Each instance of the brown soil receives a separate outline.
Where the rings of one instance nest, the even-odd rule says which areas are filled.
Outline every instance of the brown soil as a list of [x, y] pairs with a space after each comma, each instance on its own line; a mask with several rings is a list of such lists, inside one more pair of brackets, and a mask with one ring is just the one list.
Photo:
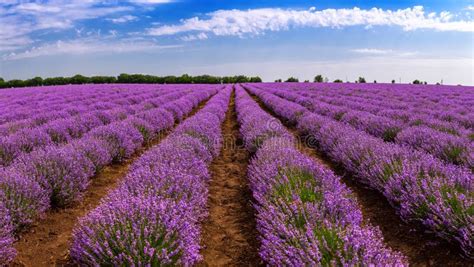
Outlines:
[[[110, 190], [114, 189], [127, 173], [132, 163], [142, 155], [145, 151], [161, 142], [168, 134], [171, 130], [159, 133], [158, 137], [140, 149], [129, 159], [121, 163], [114, 164], [106, 167], [91, 179], [91, 183], [88, 188], [82, 200], [71, 207], [63, 209], [56, 209], [48, 211], [44, 219], [37, 222], [25, 232], [20, 234], [19, 240], [14, 244], [17, 251], [17, 256], [11, 266], [53, 266], [57, 265], [62, 266], [66, 265], [70, 266], [74, 266], [69, 257], [69, 249], [72, 236], [72, 231], [78, 220], [99, 205], [100, 201]], [[207, 101], [205, 101], [192, 111], [188, 117], [193, 115], [204, 106]]]
[[281, 121], [299, 140], [298, 145], [301, 151], [315, 159], [317, 162], [332, 170], [338, 175], [342, 177], [342, 182], [352, 190], [362, 212], [364, 217], [365, 222], [378, 227], [381, 231], [385, 242], [389, 247], [402, 253], [408, 257], [409, 264], [413, 266], [474, 266], [474, 260], [470, 260], [463, 257], [459, 248], [437, 237], [431, 233], [426, 233], [420, 225], [415, 223], [407, 223], [401, 220], [396, 211], [382, 194], [357, 181], [357, 177], [352, 176], [344, 171], [344, 169], [333, 162], [325, 155], [319, 152], [312, 139], [300, 136], [295, 127], [277, 115], [263, 104], [261, 100], [248, 92], [259, 104], [263, 109]]
[[258, 255], [259, 244], [254, 215], [254, 210], [251, 203], [252, 197], [248, 187], [246, 177], [249, 154], [239, 144], [239, 127], [235, 111], [234, 94], [233, 94], [223, 127], [224, 144], [220, 156], [213, 161], [210, 167], [212, 178], [210, 182], [208, 206], [209, 210], [209, 218], [203, 224], [202, 242], [203, 246], [202, 252], [204, 259], [200, 266], [258, 266], [263, 265]]

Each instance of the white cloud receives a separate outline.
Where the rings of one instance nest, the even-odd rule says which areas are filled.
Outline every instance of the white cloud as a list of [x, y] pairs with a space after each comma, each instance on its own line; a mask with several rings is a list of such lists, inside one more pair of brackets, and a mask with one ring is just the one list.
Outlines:
[[137, 4], [151, 4], [149, 5], [158, 4], [162, 4], [174, 2], [173, 0], [129, 0], [129, 2]]
[[[50, 1], [30, 3], [26, 3], [22, 1], [11, 1], [11, 3], [0, 2], [1, 11], [0, 20], [0, 47], [8, 48], [10, 50], [15, 50], [23, 48], [28, 44], [34, 43], [30, 36], [31, 33], [41, 30], [59, 30], [73, 28], [75, 22], [79, 20], [91, 19], [106, 16], [111, 14], [133, 10], [133, 8], [129, 6], [98, 5], [100, 2], [90, 0], [86, 1], [72, 0], [67, 1]], [[18, 39], [24, 40], [22, 43], [18, 43]]]
[[204, 40], [208, 39], [208, 35], [205, 33], [202, 32], [198, 34], [192, 34], [181, 37], [180, 39], [184, 41], [189, 41]]
[[126, 53], [142, 51], [155, 51], [164, 49], [177, 48], [182, 46], [172, 45], [160, 45], [154, 42], [145, 40], [141, 41], [124, 41], [112, 40], [105, 38], [83, 38], [85, 39], [80, 39], [65, 41], [58, 41], [54, 43], [45, 44], [19, 53], [12, 53], [3, 56], [3, 60], [15, 60], [45, 56], [61, 55], [63, 54], [72, 55], [76, 55], [96, 53], [103, 53], [107, 54], [116, 53]]
[[[24, 48], [29, 44], [33, 43], [33, 40], [29, 37], [31, 33], [41, 30], [61, 30], [73, 28], [76, 22], [80, 20], [94, 19], [120, 13], [129, 12], [146, 5], [153, 5], [174, 2], [171, 0], [140, 0], [118, 1], [82, 0], [50, 0], [29, 2], [23, 1], [0, 0], [0, 50], [10, 50], [12, 51]], [[121, 17], [110, 20], [115, 23], [123, 23], [137, 19], [130, 15], [125, 15]], [[22, 42], [18, 41], [21, 38]]]
[[385, 55], [404, 57], [413, 56], [418, 54], [418, 52], [406, 51], [401, 51], [389, 49], [366, 48], [365, 48], [357, 48], [359, 49], [354, 49], [350, 50], [351, 52], [364, 55], [373, 56], [387, 56]]
[[393, 53], [393, 50], [376, 49], [372, 48], [363, 48], [359, 49], [353, 49], [350, 51], [361, 54], [380, 55], [384, 55], [388, 54]]
[[138, 20], [139, 19], [135, 16], [129, 15], [124, 15], [124, 16], [116, 18], [112, 18], [108, 19], [107, 20], [117, 24], [129, 22]]
[[474, 5], [470, 5], [466, 7], [465, 10], [474, 11]]
[[218, 36], [232, 36], [255, 35], [263, 34], [267, 31], [280, 31], [303, 27], [323, 27], [340, 28], [352, 26], [364, 26], [368, 28], [375, 26], [393, 26], [400, 27], [407, 32], [420, 29], [428, 29], [440, 31], [474, 32], [474, 21], [454, 20], [452, 14], [447, 12], [425, 14], [423, 7], [416, 6], [412, 8], [395, 10], [395, 11], [376, 8], [368, 9], [361, 9], [356, 7], [351, 9], [331, 9], [317, 10], [313, 8], [306, 10], [283, 9], [277, 8], [269, 8], [242, 10], [220, 10], [207, 14], [208, 18], [195, 17], [183, 20], [179, 24], [158, 26], [148, 29], [148, 34], [158, 36], [176, 34], [195, 31], [212, 33]]

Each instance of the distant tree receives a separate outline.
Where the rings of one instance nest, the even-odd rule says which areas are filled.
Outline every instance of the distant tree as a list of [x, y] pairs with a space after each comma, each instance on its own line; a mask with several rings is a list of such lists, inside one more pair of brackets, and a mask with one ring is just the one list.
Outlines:
[[73, 84], [85, 84], [89, 82], [89, 78], [79, 74], [76, 75], [70, 78], [70, 83]]
[[258, 76], [254, 76], [256, 77], [250, 77], [249, 82], [252, 83], [261, 83], [262, 81], [262, 79]]
[[324, 78], [323, 77], [323, 76], [319, 74], [314, 77], [314, 82], [318, 83], [322, 83]]
[[274, 81], [277, 83], [281, 83], [282, 81], [282, 79], [278, 79]]
[[359, 83], [366, 83], [366, 81], [364, 77], [359, 77], [357, 81]]
[[289, 77], [285, 82], [299, 82], [298, 78], [293, 77]]
[[427, 81], [424, 81], [424, 85], [427, 85], [428, 84]]
[[377, 83], [377, 81], [375, 79], [373, 83]]
[[233, 81], [232, 77], [228, 76], [225, 76], [221, 78], [221, 82], [225, 84], [229, 84], [234, 82]]
[[391, 83], [394, 84], [395, 84], [395, 80], [392, 80]]
[[23, 80], [15, 79], [13, 80], [9, 80], [6, 84], [8, 85], [5, 87], [25, 87], [26, 85], [24, 81]]
[[263, 82], [259, 76], [250, 77], [243, 75], [229, 76], [223, 77], [207, 75], [191, 76], [187, 74], [184, 74], [180, 76], [159, 76], [139, 74], [131, 74], [123, 73], [118, 76], [97, 76], [87, 77], [79, 74], [71, 77], [51, 77], [43, 79], [40, 77], [24, 80], [17, 80], [5, 81], [0, 77], [0, 88], [19, 87], [31, 86], [52, 85], [81, 84], [94, 83], [94, 84], [113, 83], [136, 83], [155, 84], [196, 83], [209, 84], [232, 83]]
[[184, 74], [179, 77], [177, 77], [177, 83], [184, 84], [188, 83], [192, 83], [193, 81], [192, 77], [187, 74]]
[[340, 79], [337, 79], [332, 82], [336, 83], [342, 83], [344, 82]]
[[309, 80], [304, 80], [304, 83], [309, 83]]
[[[221, 83], [221, 81], [219, 77], [212, 76], [208, 75], [201, 75], [199, 76], [194, 76], [193, 81], [194, 83], [211, 84], [216, 84]], [[245, 76], [234, 76], [235, 81], [241, 82], [239, 80], [245, 81]], [[168, 82], [166, 83], [170, 83], [172, 82]]]
[[[163, 77], [163, 82], [166, 84], [173, 84], [177, 82], [177, 77], [172, 75], [167, 76]], [[207, 82], [207, 76], [206, 78], [203, 74], [202, 76], [197, 76], [193, 77], [193, 83], [205, 83], [206, 80]]]
[[420, 84], [421, 82], [417, 79], [412, 82], [414, 84]]
[[89, 82], [95, 84], [113, 83], [115, 83], [117, 80], [117, 78], [113, 76], [93, 76], [89, 78]]
[[441, 85], [438, 81], [436, 84], [437, 85]]
[[130, 78], [128, 74], [123, 73], [121, 74], [117, 77], [117, 83], [128, 83], [130, 80]]
[[24, 80], [25, 86], [39, 86], [43, 85], [43, 79], [40, 77], [33, 77], [35, 78], [25, 80], [25, 82]]
[[238, 75], [240, 76], [235, 76], [235, 83], [244, 83], [249, 81], [248, 77], [247, 77], [243, 75]]
[[49, 78], [45, 78], [43, 81], [43, 85], [64, 85], [69, 84], [69, 78], [61, 77], [53, 77]]

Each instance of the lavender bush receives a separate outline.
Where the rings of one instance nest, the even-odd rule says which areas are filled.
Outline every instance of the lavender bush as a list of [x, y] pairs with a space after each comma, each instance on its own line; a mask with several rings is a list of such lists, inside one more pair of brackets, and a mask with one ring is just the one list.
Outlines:
[[82, 153], [70, 147], [57, 148], [53, 146], [38, 150], [19, 158], [16, 164], [9, 166], [13, 170], [19, 171], [24, 175], [38, 182], [43, 189], [47, 191], [50, 197], [51, 206], [56, 207], [62, 207], [67, 206], [80, 199], [82, 194], [89, 184], [89, 179], [94, 173], [95, 168], [92, 162]]
[[112, 156], [107, 148], [107, 142], [103, 140], [97, 138], [91, 137], [79, 139], [69, 144], [76, 150], [80, 151], [91, 161], [95, 168], [96, 173], [104, 167], [112, 162]]
[[420, 149], [446, 161], [454, 164], [467, 166], [472, 170], [474, 170], [474, 145], [466, 140], [446, 133], [438, 132], [434, 132], [429, 128], [425, 126], [415, 126], [404, 129], [396, 138], [397, 143], [406, 145]]
[[[351, 193], [334, 174], [297, 150], [294, 146], [294, 141], [284, 127], [280, 125], [281, 136], [266, 138], [258, 149], [248, 168], [251, 189], [256, 202], [255, 206], [257, 213], [257, 226], [261, 236], [260, 256], [270, 265], [279, 266], [287, 265], [291, 266], [320, 265], [326, 266], [383, 265], [406, 265], [406, 257], [387, 248], [383, 242], [383, 238], [379, 230], [362, 222], [362, 215]], [[268, 124], [252, 124], [253, 118], [249, 120], [248, 116], [270, 117], [250, 97], [243, 89], [238, 89], [236, 105], [241, 125], [241, 133], [247, 142], [253, 141], [245, 138], [246, 134], [254, 135], [250, 127], [261, 128], [268, 127]], [[292, 117], [297, 113], [288, 113], [287, 116]]]
[[[442, 162], [431, 155], [402, 146], [385, 142], [381, 139], [369, 135], [350, 126], [316, 114], [307, 113], [297, 119], [298, 127], [302, 134], [310, 135], [317, 143], [320, 149], [327, 153], [332, 159], [354, 174], [363, 182], [384, 194], [404, 219], [418, 221], [442, 238], [459, 244], [467, 256], [472, 257], [474, 246], [474, 215], [472, 211], [474, 205], [473, 182], [472, 171]], [[288, 106], [289, 101], [263, 91], [249, 87], [251, 91], [259, 95], [266, 105], [272, 108], [277, 106], [281, 108]], [[292, 119], [288, 115], [285, 119]]]
[[8, 209], [12, 225], [15, 231], [19, 231], [24, 227], [30, 224], [35, 220], [43, 216], [44, 212], [49, 208], [50, 201], [48, 192], [41, 187], [38, 182], [23, 175], [17, 171], [7, 170], [0, 170], [0, 202], [4, 204], [4, 207]]
[[113, 161], [119, 162], [126, 158], [130, 157], [135, 150], [142, 145], [143, 141], [143, 137], [137, 129], [130, 124], [117, 122], [109, 125], [96, 128], [86, 135], [106, 142], [107, 146], [108, 153], [112, 156]]
[[[7, 209], [1, 201], [0, 203], [0, 262], [2, 265], [8, 263], [12, 261], [16, 255], [16, 251], [13, 247], [14, 238], [13, 235], [13, 228], [11, 224], [10, 219], [9, 213]], [[0, 190], [0, 199], [4, 198]]]
[[107, 265], [115, 266], [119, 265], [150, 266], [182, 264], [192, 260], [192, 255], [185, 254], [190, 250], [190, 243], [186, 241], [196, 235], [197, 230], [193, 224], [183, 225], [189, 218], [188, 210], [182, 202], [175, 202], [150, 195], [149, 197], [123, 197], [105, 202], [81, 220], [74, 232], [74, 243], [71, 249], [71, 255], [79, 264], [92, 266]]
[[[228, 87], [209, 100], [208, 104], [197, 114], [187, 119], [167, 138], [144, 154], [132, 164], [129, 172], [118, 188], [105, 197], [99, 207], [84, 217], [74, 230], [71, 256], [78, 264], [95, 265], [193, 265], [201, 259], [199, 252], [200, 246], [200, 223], [207, 215], [206, 205], [208, 192], [207, 183], [210, 178], [208, 166], [220, 144], [206, 142], [212, 138], [222, 140], [220, 126], [224, 117], [220, 114], [216, 116], [206, 111], [207, 106], [214, 106], [213, 110], [219, 110], [225, 114], [231, 91]], [[188, 110], [193, 110], [185, 107], [197, 105], [198, 101], [185, 101], [178, 104]], [[188, 133], [190, 129], [199, 133], [199, 137]], [[208, 93], [202, 92], [201, 97], [206, 97]], [[198, 125], [208, 125], [206, 130]]]
[[[117, 127], [123, 134], [124, 139], [119, 139], [121, 145], [125, 148], [123, 156], [127, 157], [141, 145], [143, 138], [151, 139], [160, 132], [173, 126], [174, 120], [169, 112], [159, 108], [145, 108], [140, 102], [150, 99], [149, 95], [139, 96], [132, 93], [130, 97], [123, 98], [118, 96], [116, 101], [124, 105], [134, 105], [129, 108], [113, 109], [114, 105], [110, 102], [96, 102], [88, 100], [104, 112], [95, 111], [79, 114], [88, 111], [80, 106], [72, 108], [66, 105], [67, 113], [76, 117], [66, 118], [51, 116], [42, 116], [40, 128], [18, 130], [12, 135], [0, 139], [0, 158], [5, 160], [5, 166], [10, 165], [6, 170], [0, 171], [0, 192], [5, 192], [2, 202], [6, 204], [10, 214], [14, 231], [20, 231], [42, 215], [50, 206], [57, 207], [67, 206], [80, 199], [89, 182], [90, 178], [99, 170], [113, 161], [110, 153], [111, 141], [106, 138], [99, 138], [92, 136], [93, 130], [98, 128]], [[177, 86], [177, 92], [163, 94], [159, 92], [150, 93], [151, 99], [159, 99], [170, 104], [180, 105], [182, 98], [193, 99], [189, 102], [197, 105], [217, 89], [210, 87], [202, 88], [199, 93], [189, 93]], [[54, 132], [63, 132], [70, 142], [65, 145], [56, 146], [50, 142], [16, 142], [20, 140], [36, 140], [36, 137], [29, 137], [24, 133], [46, 133], [39, 136], [48, 138], [47, 129], [55, 129]], [[30, 144], [25, 151], [21, 150], [23, 143]], [[82, 137], [87, 131], [92, 131], [88, 136]], [[69, 123], [71, 118], [75, 124]], [[185, 141], [183, 148], [187, 146]], [[201, 152], [201, 156], [206, 155]], [[124, 116], [125, 112], [129, 115]]]

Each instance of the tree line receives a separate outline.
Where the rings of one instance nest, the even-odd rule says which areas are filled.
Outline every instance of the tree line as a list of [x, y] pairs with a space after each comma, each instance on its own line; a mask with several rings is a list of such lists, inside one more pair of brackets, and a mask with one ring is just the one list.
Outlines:
[[2, 78], [0, 78], [0, 88], [24, 87], [37, 86], [59, 85], [78, 84], [96, 84], [119, 83], [136, 83], [159, 84], [182, 84], [191, 83], [210, 84], [233, 83], [253, 83], [262, 82], [261, 78], [257, 76], [253, 77], [249, 77], [244, 75], [230, 76], [218, 77], [220, 76], [203, 75], [193, 76], [186, 74], [179, 76], [159, 76], [139, 74], [127, 74], [123, 73], [118, 76], [94, 76], [88, 77], [79, 74], [71, 77], [55, 77], [45, 78], [37, 77], [30, 79], [23, 80], [17, 79], [6, 81]]
[[[313, 82], [316, 83], [323, 83], [330, 82], [328, 78], [323, 76], [319, 74], [314, 77]], [[278, 79], [273, 82], [279, 83], [277, 82], [299, 82], [299, 79], [294, 77], [289, 77], [289, 78], [283, 81], [282, 79]], [[358, 83], [367, 83], [366, 79], [363, 77], [359, 77], [353, 82]], [[417, 79], [412, 82], [412, 84], [429, 84], [425, 81], [421, 81]], [[340, 79], [336, 79], [331, 82], [335, 83], [342, 83], [344, 82]], [[390, 81], [392, 84], [396, 83], [395, 80]], [[304, 80], [305, 83], [309, 82], [309, 80]], [[439, 85], [443, 83], [441, 81], [441, 83], [440, 84], [439, 82], [435, 84]], [[373, 83], [377, 83], [376, 79], [375, 81], [374, 79]]]
[[[21, 80], [17, 79], [6, 81], [0, 77], [0, 88], [26, 87], [37, 86], [59, 85], [78, 84], [96, 84], [119, 83], [135, 83], [158, 84], [175, 84], [198, 83], [202, 84], [255, 83], [263, 82], [261, 78], [257, 76], [251, 77], [243, 75], [229, 76], [219, 76], [203, 75], [193, 76], [186, 74], [179, 76], [159, 76], [139, 74], [128, 74], [124, 73], [117, 76], [93, 76], [89, 77], [78, 74], [70, 77], [54, 77], [46, 78], [36, 77], [31, 79]], [[319, 74], [314, 77], [313, 82], [318, 83], [329, 82], [328, 78]], [[299, 82], [299, 79], [294, 77], [290, 77], [284, 81], [285, 82]], [[354, 83], [367, 83], [366, 79], [363, 77], [359, 77]], [[414, 80], [412, 84], [427, 84], [427, 81]], [[335, 79], [333, 83], [342, 83], [342, 79]], [[283, 82], [281, 78], [274, 81], [277, 82]], [[395, 84], [395, 79], [390, 82]], [[378, 83], [375, 79], [373, 83]], [[304, 82], [309, 82], [309, 80], [305, 80]]]

